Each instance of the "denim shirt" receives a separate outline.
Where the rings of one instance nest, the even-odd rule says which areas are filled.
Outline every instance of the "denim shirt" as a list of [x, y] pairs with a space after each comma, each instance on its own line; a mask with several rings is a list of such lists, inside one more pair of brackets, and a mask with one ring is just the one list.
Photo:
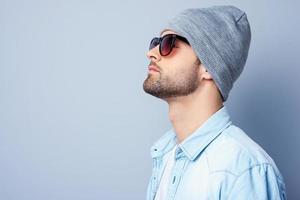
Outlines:
[[[212, 115], [198, 128], [188, 137], [179, 144], [175, 152], [175, 162], [171, 174], [167, 191], [166, 200], [201, 200], [205, 199], [214, 200], [244, 199], [251, 200], [272, 199], [270, 200], [286, 199], [285, 183], [281, 174], [270, 156], [242, 130], [233, 124], [230, 119], [226, 106], [224, 106]], [[147, 190], [147, 200], [154, 200], [166, 163], [166, 155], [176, 144], [177, 139], [173, 127], [163, 135], [151, 148], [151, 156], [153, 160], [153, 168]]]

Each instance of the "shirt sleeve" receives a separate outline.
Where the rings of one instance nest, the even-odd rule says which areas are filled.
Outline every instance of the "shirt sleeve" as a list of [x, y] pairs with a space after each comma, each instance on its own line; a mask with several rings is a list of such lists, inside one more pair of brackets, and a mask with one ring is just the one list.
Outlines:
[[234, 199], [262, 200], [285, 200], [286, 198], [285, 185], [282, 178], [277, 176], [273, 168], [270, 164], [261, 164], [252, 167], [244, 172], [238, 176], [233, 184], [231, 191], [230, 191], [227, 199], [233, 200]]

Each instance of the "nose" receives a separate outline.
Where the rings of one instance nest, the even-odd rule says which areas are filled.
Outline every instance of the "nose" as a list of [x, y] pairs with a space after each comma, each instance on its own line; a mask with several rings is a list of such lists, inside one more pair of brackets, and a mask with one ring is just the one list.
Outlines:
[[152, 61], [158, 62], [161, 58], [160, 54], [159, 53], [159, 45], [157, 45], [157, 46], [149, 50], [146, 55], [148, 58], [149, 59]]

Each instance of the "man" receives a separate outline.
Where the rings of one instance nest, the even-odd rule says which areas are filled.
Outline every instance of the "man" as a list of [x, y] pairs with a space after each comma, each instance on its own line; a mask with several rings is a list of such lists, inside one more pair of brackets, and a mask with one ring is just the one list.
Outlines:
[[285, 185], [283, 179], [272, 158], [256, 143], [246, 135], [243, 130], [234, 125], [224, 104], [235, 81], [241, 73], [246, 61], [251, 38], [250, 26], [245, 12], [233, 6], [213, 6], [208, 8], [186, 9], [170, 20], [166, 27], [162, 30], [160, 38], [154, 38], [151, 42], [147, 56], [150, 60], [149, 71], [143, 86], [145, 92], [166, 101], [169, 106], [169, 115], [173, 128], [166, 132], [151, 148], [151, 155], [153, 159], [153, 172], [148, 186], [147, 195], [148, 200], [160, 200], [241, 199], [286, 199]]

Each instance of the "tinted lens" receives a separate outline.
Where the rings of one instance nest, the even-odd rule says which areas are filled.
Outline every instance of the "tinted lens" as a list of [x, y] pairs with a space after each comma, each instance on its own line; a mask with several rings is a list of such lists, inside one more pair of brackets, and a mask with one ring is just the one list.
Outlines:
[[159, 44], [159, 38], [156, 37], [152, 39], [150, 43], [149, 50], [150, 50], [155, 47]]
[[171, 51], [173, 47], [174, 40], [175, 38], [171, 35], [167, 35], [162, 38], [160, 49], [161, 47], [160, 51], [162, 52], [160, 52], [162, 56], [166, 56], [166, 55], [170, 54]]

